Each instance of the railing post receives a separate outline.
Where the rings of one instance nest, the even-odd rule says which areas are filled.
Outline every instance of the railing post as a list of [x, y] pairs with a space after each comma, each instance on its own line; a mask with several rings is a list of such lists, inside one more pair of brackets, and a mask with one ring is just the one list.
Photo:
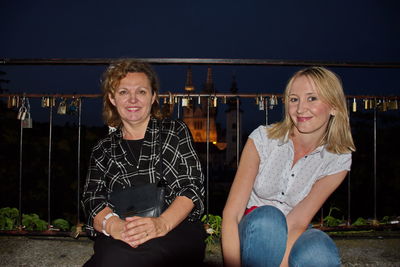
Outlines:
[[20, 141], [19, 160], [19, 220], [18, 225], [21, 231], [22, 227], [22, 175], [23, 157], [23, 122], [21, 119], [20, 124]]
[[373, 181], [374, 187], [374, 215], [373, 213], [374, 219], [374, 223], [378, 222], [377, 221], [377, 101], [375, 97], [374, 100], [374, 111], [373, 109], [374, 117], [374, 126], [373, 131], [374, 129], [374, 175], [374, 183]]
[[81, 127], [82, 107], [82, 98], [79, 98], [78, 104], [79, 102], [78, 111], [78, 130], [77, 159], [77, 217], [76, 224], [77, 226], [80, 222], [80, 164], [81, 158], [80, 160], [81, 152]]
[[237, 120], [236, 135], [236, 140], [237, 144], [236, 145], [236, 161], [237, 167], [239, 166], [240, 152], [240, 115], [240, 98], [238, 97], [236, 97], [236, 116]]
[[209, 95], [207, 98], [207, 115], [206, 134], [206, 213], [208, 217], [209, 211], [209, 151], [210, 143], [209, 145], [210, 139], [210, 102], [211, 100]]
[[49, 114], [49, 134], [48, 153], [48, 227], [51, 228], [51, 164], [52, 144], [52, 133], [53, 113], [53, 98], [50, 99]]

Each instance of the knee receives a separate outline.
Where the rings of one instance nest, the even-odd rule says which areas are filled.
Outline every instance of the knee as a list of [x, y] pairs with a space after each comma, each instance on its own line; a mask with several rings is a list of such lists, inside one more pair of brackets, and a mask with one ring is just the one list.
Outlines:
[[264, 231], [269, 230], [276, 231], [277, 229], [281, 229], [287, 233], [287, 228], [286, 219], [283, 213], [278, 209], [272, 206], [262, 206], [257, 208], [250, 213], [244, 216], [242, 220], [239, 225], [239, 228], [250, 228], [254, 231], [258, 229]]
[[340, 258], [338, 250], [336, 245], [332, 239], [325, 233], [319, 230], [315, 229], [309, 229], [302, 234], [295, 243], [292, 248], [289, 258], [290, 266], [340, 266]]

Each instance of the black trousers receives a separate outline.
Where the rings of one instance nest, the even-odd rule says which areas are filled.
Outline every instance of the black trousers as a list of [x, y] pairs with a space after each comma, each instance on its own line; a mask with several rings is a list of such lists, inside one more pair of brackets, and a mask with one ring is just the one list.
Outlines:
[[206, 234], [201, 222], [192, 222], [184, 221], [165, 236], [149, 240], [137, 248], [133, 248], [126, 243], [101, 234], [95, 239], [94, 248], [94, 254], [84, 266], [86, 267], [99, 266], [133, 266], [137, 267], [170, 266], [201, 266], [204, 259], [205, 251], [205, 240]]

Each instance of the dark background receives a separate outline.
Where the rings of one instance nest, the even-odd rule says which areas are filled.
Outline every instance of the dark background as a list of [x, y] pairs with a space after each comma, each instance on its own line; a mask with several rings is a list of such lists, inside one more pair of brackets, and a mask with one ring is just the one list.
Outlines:
[[[112, 58], [129, 57], [152, 58], [227, 58], [379, 63], [386, 62], [400, 62], [400, 5], [398, 1], [246, 1], [111, 1], [22, 1], [0, 1], [0, 59], [13, 58]], [[100, 77], [106, 66], [26, 66], [0, 65], [1, 79], [7, 81], [0, 84], [5, 93], [99, 93]], [[54, 115], [51, 194], [51, 217], [62, 216], [75, 221], [77, 181], [77, 117], [72, 115]], [[49, 121], [49, 110], [40, 107], [40, 99], [30, 99], [35, 128], [24, 131], [23, 187], [23, 210], [40, 213], [41, 217], [47, 217], [47, 181]], [[400, 214], [397, 193], [400, 189], [398, 155], [399, 111], [378, 112], [377, 161], [378, 184], [377, 191], [378, 216]], [[352, 114], [352, 125], [358, 151], [354, 153], [351, 177], [351, 216], [374, 216], [373, 163], [373, 111], [360, 111]], [[243, 66], [213, 66], [214, 86], [218, 92], [229, 92], [233, 73], [237, 78], [239, 93], [281, 93], [289, 76], [300, 67]], [[19, 153], [19, 122], [16, 118], [16, 111], [4, 108], [6, 99], [2, 99], [0, 134], [1, 185], [0, 206], [16, 205], [18, 197]], [[331, 68], [342, 77], [346, 95], [399, 96], [398, 78], [400, 73], [399, 68]], [[84, 179], [90, 149], [94, 142], [108, 131], [101, 121], [101, 102], [98, 98], [83, 101], [82, 118], [82, 132], [81, 179]], [[156, 65], [161, 83], [161, 92], [183, 92], [187, 65]], [[215, 196], [210, 196], [210, 212], [219, 213], [226, 196], [226, 186], [232, 178], [234, 170], [212, 173]], [[258, 125], [265, 122], [264, 113], [258, 110], [252, 98], [241, 104], [244, 111], [245, 136]], [[340, 207], [344, 215], [347, 211], [347, 183], [344, 183], [326, 205], [328, 210], [331, 205]], [[207, 66], [192, 66], [196, 91], [200, 91], [206, 78]], [[281, 119], [281, 108], [271, 111], [270, 122]], [[220, 105], [218, 119], [223, 127], [225, 106]]]

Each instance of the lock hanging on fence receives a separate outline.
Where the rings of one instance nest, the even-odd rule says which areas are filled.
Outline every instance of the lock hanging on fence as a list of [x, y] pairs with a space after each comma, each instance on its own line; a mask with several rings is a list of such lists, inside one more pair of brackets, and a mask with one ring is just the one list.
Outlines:
[[65, 115], [67, 112], [67, 106], [66, 101], [63, 97], [58, 107], [57, 112], [58, 114]]
[[78, 113], [79, 105], [79, 99], [73, 99], [68, 108], [67, 113], [67, 114], [72, 115], [76, 115]]
[[24, 120], [26, 116], [27, 110], [27, 109], [24, 105], [20, 107], [19, 110], [17, 117], [18, 120]]
[[21, 122], [22, 124], [22, 128], [31, 128], [33, 127], [32, 123], [32, 119], [29, 111], [27, 111], [25, 117]]

